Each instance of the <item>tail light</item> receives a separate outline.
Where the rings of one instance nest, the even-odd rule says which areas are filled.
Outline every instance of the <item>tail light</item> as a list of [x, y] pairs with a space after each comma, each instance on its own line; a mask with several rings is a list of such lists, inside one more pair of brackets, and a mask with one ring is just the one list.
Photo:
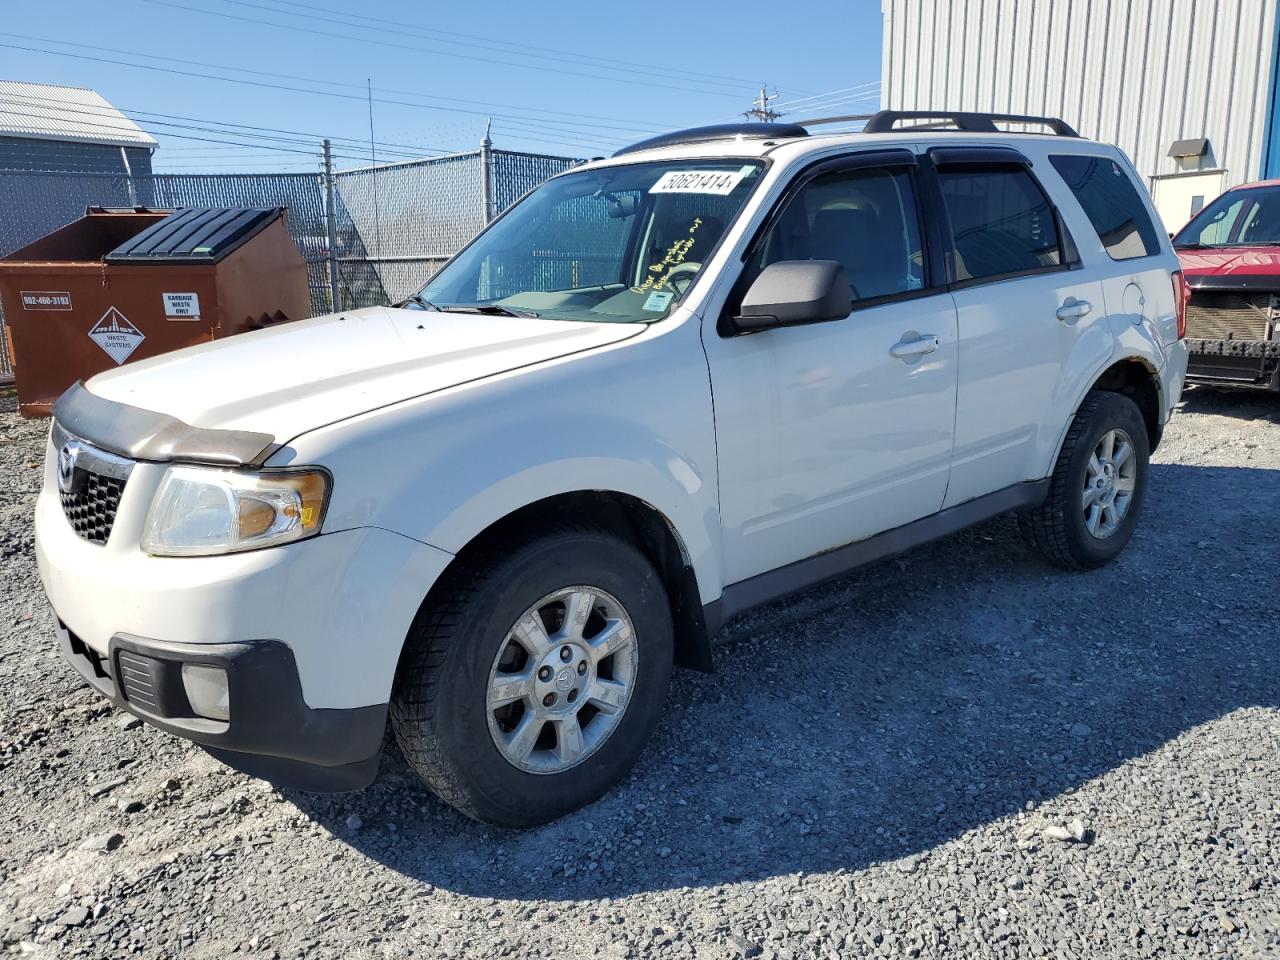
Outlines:
[[1187, 307], [1191, 294], [1191, 288], [1187, 282], [1183, 272], [1179, 270], [1173, 272], [1171, 276], [1175, 301], [1175, 313], [1177, 324], [1177, 336], [1179, 340], [1184, 339], [1186, 334], [1186, 319]]

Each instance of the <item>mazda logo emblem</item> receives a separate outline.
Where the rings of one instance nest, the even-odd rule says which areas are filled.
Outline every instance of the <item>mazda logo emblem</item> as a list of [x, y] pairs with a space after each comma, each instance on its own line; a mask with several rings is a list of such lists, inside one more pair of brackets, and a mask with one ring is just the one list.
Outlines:
[[71, 493], [74, 484], [76, 465], [79, 452], [79, 445], [74, 441], [68, 441], [58, 453], [57, 478], [59, 489], [64, 493]]

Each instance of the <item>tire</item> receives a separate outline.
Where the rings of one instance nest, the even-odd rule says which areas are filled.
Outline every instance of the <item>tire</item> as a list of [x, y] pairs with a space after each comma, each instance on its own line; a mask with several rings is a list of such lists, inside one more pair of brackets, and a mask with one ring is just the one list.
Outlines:
[[[1051, 476], [1049, 493], [1041, 506], [1019, 515], [1019, 525], [1028, 544], [1049, 562], [1064, 569], [1077, 570], [1097, 568], [1113, 560], [1130, 540], [1140, 515], [1149, 481], [1149, 442], [1145, 421], [1135, 403], [1124, 395], [1107, 391], [1094, 391], [1087, 396], [1076, 413]], [[1085, 505], [1087, 479], [1098, 487], [1093, 496], [1112, 497], [1113, 507], [1119, 503], [1130, 478], [1133, 484], [1121, 515], [1110, 524], [1104, 509], [1097, 521], [1091, 507]], [[1090, 461], [1109, 434], [1116, 442], [1110, 478], [1103, 476], [1101, 486]], [[1123, 450], [1118, 438], [1126, 438], [1131, 445], [1131, 459], [1118, 463]], [[1096, 523], [1096, 532], [1090, 531], [1090, 521]], [[1106, 467], [1107, 458], [1099, 458], [1100, 465]], [[1132, 474], [1122, 478], [1121, 472]]]
[[[586, 528], [566, 527], [503, 545], [500, 553], [474, 559], [447, 575], [414, 620], [398, 670], [390, 708], [393, 729], [406, 759], [431, 790], [468, 817], [498, 826], [527, 827], [550, 821], [595, 800], [617, 783], [633, 765], [661, 716], [672, 667], [674, 636], [668, 599], [656, 570], [638, 550], [609, 534]], [[590, 612], [581, 628], [559, 623], [555, 618], [571, 619], [570, 608]], [[590, 645], [607, 635], [618, 652], [593, 660], [600, 652]], [[494, 709], [492, 704], [518, 689], [526, 691], [516, 701]], [[547, 713], [536, 741], [525, 735]], [[520, 767], [515, 759], [530, 742], [534, 745]], [[615, 709], [621, 686], [629, 690], [620, 711]], [[562, 662], [559, 656], [572, 648], [572, 659]], [[543, 625], [548, 643], [531, 623]], [[552, 707], [541, 706], [548, 695], [556, 700]], [[544, 684], [539, 664], [550, 673]], [[628, 620], [632, 641], [624, 642]]]

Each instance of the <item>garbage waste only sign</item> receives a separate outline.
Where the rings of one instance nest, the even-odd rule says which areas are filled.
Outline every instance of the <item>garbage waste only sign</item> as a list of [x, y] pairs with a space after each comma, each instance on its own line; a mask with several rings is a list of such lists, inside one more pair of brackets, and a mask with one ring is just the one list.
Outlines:
[[121, 313], [114, 307], [110, 307], [87, 335], [96, 343], [118, 364], [124, 363], [146, 337]]

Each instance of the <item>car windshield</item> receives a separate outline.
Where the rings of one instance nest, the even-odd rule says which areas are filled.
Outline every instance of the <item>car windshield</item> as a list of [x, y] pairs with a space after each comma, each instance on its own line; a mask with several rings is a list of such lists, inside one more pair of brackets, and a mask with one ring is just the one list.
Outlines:
[[498, 220], [429, 281], [405, 306], [419, 309], [449, 309], [584, 321], [651, 322], [664, 318], [686, 292], [741, 209], [764, 168], [759, 161], [738, 160], [649, 162], [568, 173], [547, 182]]
[[1174, 237], [1174, 246], [1184, 248], [1280, 245], [1280, 185], [1233, 190], [1223, 194], [1206, 207]]

